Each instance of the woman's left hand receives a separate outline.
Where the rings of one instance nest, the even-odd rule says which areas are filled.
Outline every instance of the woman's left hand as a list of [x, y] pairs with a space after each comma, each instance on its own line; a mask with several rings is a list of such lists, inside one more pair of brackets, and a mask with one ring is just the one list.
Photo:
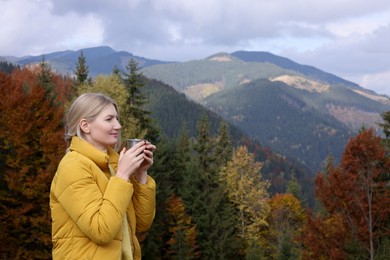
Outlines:
[[135, 174], [138, 181], [139, 182], [145, 184], [147, 180], [147, 172], [149, 168], [153, 165], [153, 153], [156, 149], [156, 146], [147, 141], [146, 142], [146, 149], [143, 151], [144, 155], [144, 159], [140, 166], [136, 172], [136, 174]]

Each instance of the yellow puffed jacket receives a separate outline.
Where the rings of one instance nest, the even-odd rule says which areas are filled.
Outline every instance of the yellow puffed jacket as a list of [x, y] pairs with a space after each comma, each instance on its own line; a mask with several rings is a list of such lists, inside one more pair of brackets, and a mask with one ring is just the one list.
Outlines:
[[126, 209], [134, 259], [141, 259], [140, 245], [135, 233], [147, 231], [153, 222], [155, 211], [156, 183], [149, 175], [146, 185], [138, 183], [135, 179], [129, 182], [115, 176], [111, 177], [108, 165], [109, 161], [115, 170], [120, 156], [110, 147], [106, 153], [102, 152], [87, 142], [74, 136], [70, 145], [70, 150], [61, 161], [52, 182], [50, 193], [50, 202], [52, 222], [52, 241], [53, 245], [52, 254], [54, 260], [77, 259], [97, 259], [108, 260], [121, 259], [122, 249], [122, 222]]

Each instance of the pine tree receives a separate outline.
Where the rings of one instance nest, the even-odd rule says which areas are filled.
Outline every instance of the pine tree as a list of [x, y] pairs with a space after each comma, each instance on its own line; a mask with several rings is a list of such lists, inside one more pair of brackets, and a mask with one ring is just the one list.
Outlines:
[[231, 259], [239, 256], [239, 250], [240, 244], [235, 234], [235, 228], [232, 224], [233, 210], [234, 209], [227, 199], [223, 184], [220, 182], [218, 173], [219, 169], [216, 158], [215, 148], [216, 138], [211, 136], [209, 132], [209, 122], [207, 117], [203, 116], [198, 123], [198, 132], [193, 145], [194, 160], [192, 165], [184, 178], [184, 184], [187, 189], [183, 195], [183, 200], [197, 227], [198, 243], [201, 253], [201, 258], [212, 259]]
[[78, 61], [76, 65], [76, 69], [74, 72], [76, 76], [76, 86], [80, 86], [88, 83], [88, 79], [89, 69], [87, 65], [86, 58], [81, 50], [80, 55], [78, 58]]
[[131, 59], [126, 67], [127, 72], [122, 72], [122, 79], [125, 86], [129, 94], [127, 101], [127, 106], [124, 114], [134, 119], [133, 122], [136, 122], [136, 128], [137, 130], [134, 138], [145, 138], [155, 143], [158, 139], [158, 132], [152, 121], [149, 111], [144, 110], [144, 105], [148, 102], [147, 97], [143, 94], [144, 80], [143, 74], [139, 72], [138, 64], [135, 60]]
[[384, 140], [383, 141], [387, 149], [387, 152], [390, 153], [390, 111], [386, 111], [388, 112], [385, 112], [381, 115], [383, 120], [383, 123], [379, 123], [379, 127], [380, 125], [383, 129], [383, 132], [385, 136]]
[[15, 69], [20, 69], [20, 66], [6, 61], [0, 61], [0, 72], [4, 72], [8, 74], [9, 74]]
[[216, 166], [219, 168], [223, 166], [225, 166], [226, 162], [230, 160], [232, 156], [233, 152], [233, 148], [230, 136], [229, 135], [229, 128], [227, 123], [223, 121], [222, 120], [219, 126], [218, 133], [215, 145], [216, 162]]
[[46, 88], [49, 88], [49, 84], [50, 86], [52, 84], [53, 74], [50, 66], [45, 60], [44, 56], [42, 56], [42, 59], [39, 65], [39, 74], [38, 78], [41, 85], [42, 86]]

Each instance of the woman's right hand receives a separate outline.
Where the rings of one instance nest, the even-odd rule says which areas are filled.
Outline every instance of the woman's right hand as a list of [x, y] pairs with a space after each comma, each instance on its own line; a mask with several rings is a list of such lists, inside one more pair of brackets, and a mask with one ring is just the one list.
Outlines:
[[119, 155], [119, 159], [116, 174], [117, 177], [124, 179], [128, 181], [130, 178], [137, 170], [140, 166], [144, 160], [144, 154], [143, 152], [146, 148], [146, 143], [147, 142], [143, 141], [138, 143], [129, 149], [123, 148], [120, 153]]

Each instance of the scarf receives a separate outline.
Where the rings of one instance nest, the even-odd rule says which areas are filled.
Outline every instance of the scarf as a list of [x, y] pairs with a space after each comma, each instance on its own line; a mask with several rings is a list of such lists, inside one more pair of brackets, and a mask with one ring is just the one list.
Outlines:
[[[122, 260], [133, 260], [133, 255], [132, 250], [130, 237], [128, 224], [127, 217], [127, 213], [125, 213], [125, 215], [123, 219], [122, 230]], [[115, 176], [115, 172], [111, 165], [109, 163], [108, 165], [111, 174], [111, 176]]]

